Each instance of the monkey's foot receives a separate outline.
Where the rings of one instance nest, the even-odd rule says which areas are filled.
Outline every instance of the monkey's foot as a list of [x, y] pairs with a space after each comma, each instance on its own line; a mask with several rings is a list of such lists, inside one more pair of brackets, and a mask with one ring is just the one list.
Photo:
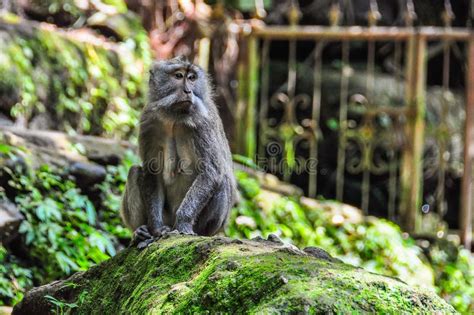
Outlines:
[[179, 235], [180, 234], [177, 230], [173, 230], [171, 231], [165, 232], [162, 237], [164, 239], [166, 239], [170, 237], [171, 236], [175, 235]]
[[133, 234], [133, 238], [137, 244], [138, 243], [148, 239], [152, 239], [152, 236], [149, 231], [147, 226], [146, 225], [142, 225], [135, 230]]
[[186, 235], [197, 235], [193, 230], [192, 224], [186, 223], [177, 224], [177, 225], [175, 229], [179, 234]]
[[196, 235], [198, 234], [193, 231], [180, 231], [176, 229], [166, 233], [165, 235], [185, 235], [198, 236]]
[[165, 225], [162, 226], [157, 228], [152, 231], [151, 234], [156, 238], [160, 238], [164, 235], [170, 232], [171, 230], [171, 228]]
[[138, 227], [134, 232], [132, 243], [132, 245], [137, 245], [137, 249], [142, 249], [148, 247], [153, 241], [162, 237], [166, 234], [170, 232], [172, 230], [167, 226], [163, 226], [156, 229], [151, 232], [151, 233], [146, 225], [141, 225], [143, 226]]
[[146, 225], [142, 225], [135, 230], [133, 234], [132, 243], [131, 241], [131, 246], [137, 246], [137, 248], [142, 249], [148, 246], [153, 240], [152, 235], [150, 234], [148, 229]]
[[193, 232], [191, 233], [187, 233], [179, 232], [179, 231], [175, 229], [175, 230], [170, 231], [163, 234], [162, 239], [166, 239], [172, 236], [183, 235], [197, 235], [197, 234]]

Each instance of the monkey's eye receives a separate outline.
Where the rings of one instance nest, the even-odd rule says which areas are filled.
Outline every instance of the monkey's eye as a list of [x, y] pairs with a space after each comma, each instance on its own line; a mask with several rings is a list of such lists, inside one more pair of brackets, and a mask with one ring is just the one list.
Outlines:
[[175, 74], [175, 78], [179, 80], [184, 78], [184, 77], [183, 73], [179, 72], [176, 72]]
[[194, 74], [190, 74], [188, 77], [189, 80], [194, 81], [196, 80], [197, 76]]

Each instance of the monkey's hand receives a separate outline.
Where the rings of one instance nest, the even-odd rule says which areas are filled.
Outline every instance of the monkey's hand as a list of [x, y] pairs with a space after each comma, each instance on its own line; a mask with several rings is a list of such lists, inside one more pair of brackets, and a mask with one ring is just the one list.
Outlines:
[[142, 225], [135, 230], [133, 234], [133, 239], [138, 243], [145, 240], [153, 238], [152, 237], [150, 233], [146, 225]]
[[193, 230], [192, 224], [190, 223], [177, 223], [176, 228], [176, 229], [180, 234], [191, 235], [197, 235]]

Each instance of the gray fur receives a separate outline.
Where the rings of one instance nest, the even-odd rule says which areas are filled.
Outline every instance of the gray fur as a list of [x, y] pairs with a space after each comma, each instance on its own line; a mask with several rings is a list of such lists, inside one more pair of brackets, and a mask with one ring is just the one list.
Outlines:
[[149, 103], [143, 111], [140, 119], [139, 150], [143, 165], [134, 167], [130, 170], [122, 203], [122, 217], [127, 226], [136, 231], [135, 235], [139, 238], [149, 234], [160, 237], [163, 233], [173, 229], [186, 234], [213, 235], [223, 228], [236, 198], [236, 186], [233, 174], [231, 153], [217, 109], [212, 99], [211, 88], [206, 74], [202, 69], [180, 58], [170, 60], [155, 62], [150, 72], [149, 94]]

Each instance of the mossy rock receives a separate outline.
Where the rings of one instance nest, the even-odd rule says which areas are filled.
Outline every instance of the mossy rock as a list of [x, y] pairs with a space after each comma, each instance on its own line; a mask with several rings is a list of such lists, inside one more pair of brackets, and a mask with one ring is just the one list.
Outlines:
[[455, 313], [454, 309], [433, 292], [411, 287], [396, 279], [371, 273], [343, 263], [317, 248], [300, 250], [293, 246], [267, 240], [243, 241], [220, 237], [171, 236], [155, 242], [145, 249], [128, 248], [113, 258], [85, 272], [76, 274], [66, 280], [59, 281], [31, 290], [14, 309], [13, 314], [44, 314], [56, 312], [67, 312], [83, 314], [131, 314], [180, 313], [184, 314], [207, 313], [341, 313], [384, 313], [392, 314], [435, 313], [442, 314]]

